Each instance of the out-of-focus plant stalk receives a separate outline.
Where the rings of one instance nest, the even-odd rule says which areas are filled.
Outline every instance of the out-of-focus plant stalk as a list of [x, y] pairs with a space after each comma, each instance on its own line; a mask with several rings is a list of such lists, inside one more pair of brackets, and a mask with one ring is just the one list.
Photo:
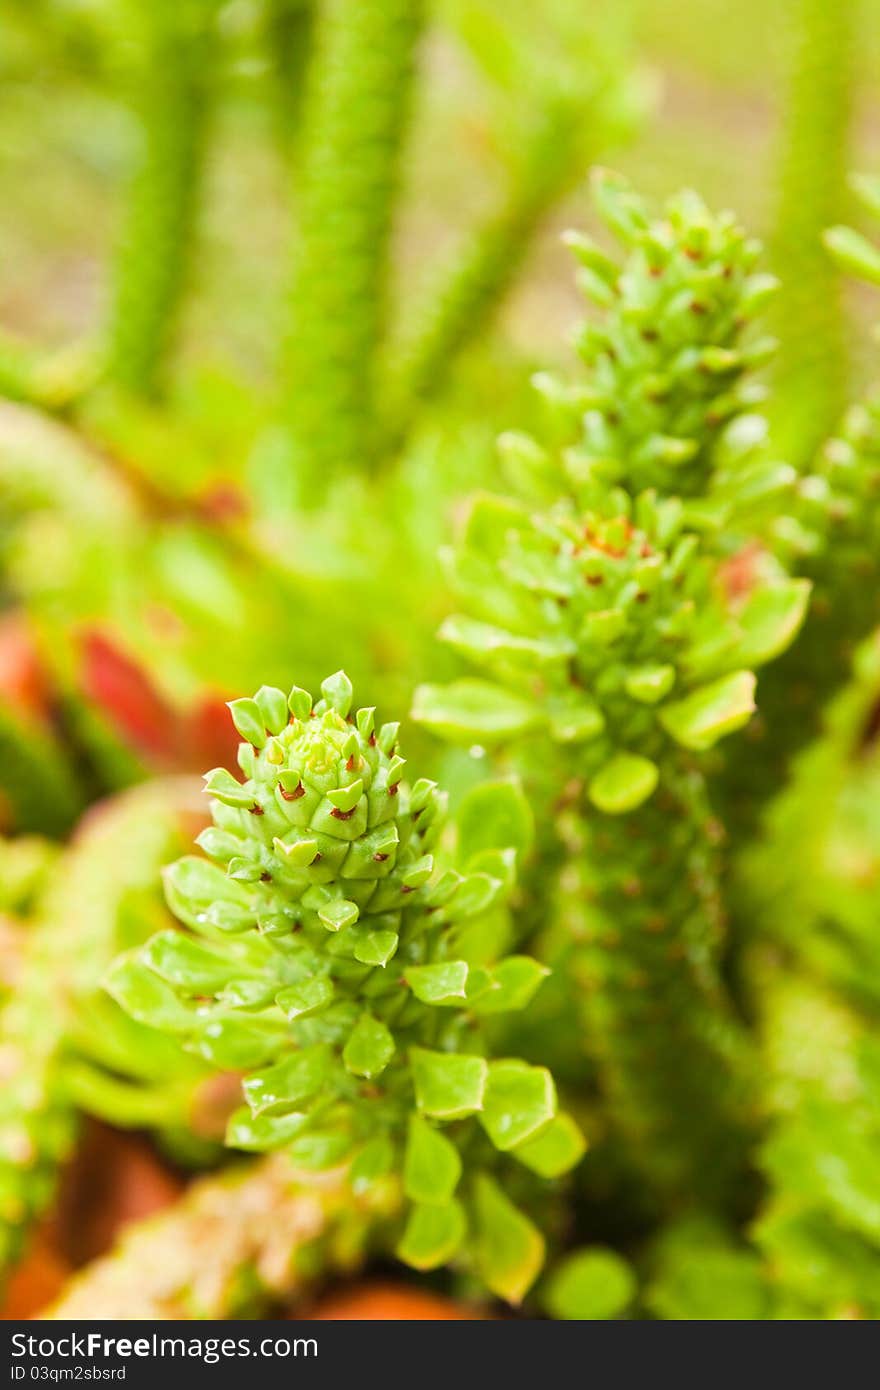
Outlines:
[[375, 365], [386, 324], [390, 242], [403, 142], [408, 128], [415, 53], [423, 21], [425, 0], [324, 0], [317, 15], [313, 55], [307, 80], [297, 194], [298, 217], [291, 291], [291, 316], [285, 354], [285, 408], [297, 485], [305, 500], [319, 501], [329, 478], [369, 465], [377, 444]]
[[783, 346], [776, 364], [774, 405], [771, 417], [778, 446], [791, 461], [804, 467], [841, 415], [847, 379], [847, 339], [837, 275], [820, 242], [825, 228], [840, 220], [845, 204], [853, 103], [857, 5], [854, 0], [785, 0], [784, 29], [787, 46], [787, 70], [780, 155], [777, 173], [778, 199], [772, 248], [783, 282], [776, 306], [776, 318]]
[[152, 0], [140, 5], [139, 31], [142, 35], [137, 80], [143, 144], [138, 167], [133, 178], [115, 270], [107, 366], [107, 377], [115, 384], [137, 395], [154, 396], [161, 393], [178, 314], [190, 273], [204, 163], [205, 143], [213, 75], [215, 0]]

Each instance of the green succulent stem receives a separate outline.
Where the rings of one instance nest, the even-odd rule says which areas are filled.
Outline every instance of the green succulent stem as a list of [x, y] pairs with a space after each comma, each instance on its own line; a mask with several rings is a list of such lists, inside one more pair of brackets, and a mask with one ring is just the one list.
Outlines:
[[290, 321], [284, 360], [284, 395], [295, 473], [304, 500], [318, 501], [330, 478], [373, 466], [377, 444], [376, 362], [386, 329], [390, 242], [404, 140], [408, 126], [416, 50], [425, 15], [425, 0], [323, 0], [318, 13], [306, 91], [301, 153], [297, 181], [297, 221], [290, 298]]
[[181, 305], [191, 272], [213, 82], [215, 0], [153, 0], [140, 6], [138, 19], [142, 35], [137, 81], [142, 150], [133, 176], [114, 273], [106, 371], [109, 381], [140, 397], [160, 395], [166, 384], [166, 373]]
[[641, 1176], [647, 1204], [670, 1209], [692, 1200], [724, 1202], [743, 1175], [755, 1119], [754, 1078], [747, 1045], [721, 978], [723, 910], [719, 885], [721, 828], [712, 813], [701, 755], [748, 723], [754, 712], [755, 670], [787, 649], [803, 619], [810, 585], [768, 564], [743, 598], [724, 582], [724, 568], [757, 516], [770, 525], [795, 475], [730, 442], [754, 397], [747, 369], [766, 352], [746, 346], [741, 333], [773, 287], [756, 269], [759, 249], [728, 214], [717, 218], [692, 193], [679, 195], [655, 218], [624, 181], [600, 172], [595, 191], [602, 215], [625, 245], [622, 267], [589, 238], [571, 236], [586, 291], [600, 309], [580, 335], [581, 355], [589, 370], [583, 384], [543, 383], [554, 410], [547, 442], [512, 434], [500, 441], [508, 470], [535, 502], [476, 497], [450, 559], [451, 579], [464, 610], [446, 620], [440, 634], [481, 676], [417, 690], [413, 715], [434, 731], [457, 742], [527, 749], [528, 768], [542, 757], [555, 774], [556, 800], [543, 807], [567, 856], [560, 878], [568, 918], [583, 940], [575, 955], [589, 1044], [609, 1122], [630, 1170]]
[[305, 79], [308, 65], [318, 4], [316, 0], [266, 0], [265, 34], [275, 93], [279, 131], [282, 147], [294, 160], [299, 149], [304, 101]]
[[205, 856], [179, 859], [166, 872], [166, 899], [182, 925], [119, 957], [106, 978], [109, 991], [135, 1021], [177, 1039], [183, 1056], [192, 1052], [222, 1070], [242, 1073], [243, 1106], [231, 1115], [226, 1138], [231, 1148], [255, 1152], [283, 1150], [296, 1165], [320, 1171], [351, 1160], [353, 1182], [369, 1184], [400, 1175], [408, 1204], [398, 1255], [417, 1269], [435, 1268], [462, 1253], [494, 1292], [513, 1301], [521, 1299], [540, 1269], [544, 1246], [540, 1233], [500, 1189], [492, 1174], [511, 1160], [546, 1179], [560, 1176], [580, 1159], [584, 1144], [574, 1120], [558, 1109], [554, 1082], [546, 1068], [492, 1055], [491, 1017], [526, 1007], [548, 973], [535, 960], [506, 953], [512, 930], [506, 907], [513, 884], [517, 847], [493, 837], [492, 821], [522, 820], [515, 789], [501, 784], [489, 795], [479, 851], [470, 850], [464, 835], [444, 837], [445, 799], [431, 780], [405, 780], [397, 723], [376, 724], [374, 708], [353, 710], [351, 683], [342, 671], [324, 680], [320, 701], [298, 686], [287, 694], [271, 686], [231, 703], [244, 782], [222, 768], [206, 775], [213, 822], [198, 838]]
[[735, 1017], [718, 966], [724, 924], [719, 882], [719, 844], [723, 831], [709, 808], [703, 777], [696, 768], [664, 766], [659, 791], [641, 807], [624, 817], [588, 817], [583, 830], [587, 853], [579, 872], [586, 903], [585, 941], [578, 952], [576, 968], [588, 1032], [611, 1122], [636, 1172], [643, 1175], [653, 1196], [669, 1200], [729, 1201], [744, 1170], [748, 1143], [755, 1130], [754, 1078], [744, 1029]]
[[787, 68], [778, 172], [778, 201], [772, 245], [774, 261], [782, 274], [782, 288], [776, 304], [776, 319], [783, 345], [775, 367], [772, 419], [777, 447], [799, 467], [808, 467], [811, 457], [839, 418], [843, 407], [848, 365], [847, 335], [838, 277], [820, 242], [825, 229], [838, 222], [847, 201], [846, 187], [856, 86], [854, 79], [858, 4], [853, 0], [828, 5], [824, 0], [787, 0], [782, 8]]

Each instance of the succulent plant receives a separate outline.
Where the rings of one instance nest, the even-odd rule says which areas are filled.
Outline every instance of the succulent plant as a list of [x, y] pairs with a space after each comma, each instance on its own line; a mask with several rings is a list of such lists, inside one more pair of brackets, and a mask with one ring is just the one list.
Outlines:
[[766, 337], [748, 338], [747, 330], [776, 289], [775, 279], [757, 268], [761, 244], [747, 236], [731, 214], [713, 215], [697, 194], [687, 191], [669, 200], [661, 216], [654, 216], [624, 178], [600, 169], [592, 181], [598, 212], [623, 245], [623, 265], [582, 232], [569, 234], [568, 241], [580, 264], [580, 286], [599, 309], [599, 317], [585, 321], [577, 340], [578, 352], [589, 373], [586, 381], [569, 384], [539, 379], [568, 427], [565, 437], [573, 470], [623, 484], [634, 495], [650, 487], [685, 498], [706, 494], [716, 462], [713, 451], [727, 425], [762, 398], [762, 391], [746, 374], [770, 355], [776, 344]]
[[107, 378], [128, 391], [149, 396], [162, 389], [172, 335], [190, 272], [212, 90], [217, 0], [187, 0], [173, 4], [166, 0], [152, 0], [135, 8], [141, 52], [137, 80], [143, 147], [133, 179], [127, 216], [115, 270], [115, 286], [107, 359]]
[[[498, 845], [456, 862], [438, 841], [445, 822], [444, 797], [428, 779], [406, 783], [396, 723], [376, 724], [374, 709], [352, 710], [352, 685], [341, 671], [324, 681], [318, 703], [303, 689], [260, 688], [254, 698], [232, 701], [243, 782], [223, 768], [206, 775], [214, 823], [198, 837], [206, 858], [185, 857], [166, 871], [167, 902], [183, 924], [117, 961], [108, 979], [113, 996], [139, 1021], [162, 1028], [216, 1066], [243, 1071], [245, 1104], [229, 1121], [227, 1143], [249, 1151], [284, 1150], [296, 1166], [321, 1169], [348, 1162], [355, 1189], [399, 1172], [410, 1206], [397, 1253], [417, 1268], [431, 1268], [457, 1255], [471, 1227], [478, 1271], [492, 1290], [514, 1300], [522, 1297], [541, 1265], [543, 1237], [497, 1183], [495, 1152], [507, 1154], [544, 1179], [558, 1176], [579, 1159], [584, 1145], [573, 1119], [560, 1110], [549, 1071], [490, 1053], [489, 1019], [528, 1005], [547, 970], [526, 956], [506, 954], [510, 929], [504, 906], [513, 882], [516, 849]], [[515, 789], [502, 784], [495, 795], [502, 815]]]
[[[626, 186], [603, 175], [596, 196], [631, 248], [622, 272], [591, 244], [574, 239], [605, 312], [581, 337], [592, 372], [584, 386], [554, 389], [573, 417], [582, 411], [582, 436], [566, 448], [517, 436], [503, 445], [542, 506], [481, 497], [471, 507], [449, 567], [467, 613], [446, 620], [439, 635], [490, 677], [418, 689], [414, 717], [446, 738], [489, 746], [541, 740], [578, 829], [561, 833], [576, 861], [582, 943], [575, 968], [589, 1037], [612, 1122], [654, 1198], [721, 1197], [741, 1174], [748, 1131], [755, 1118], [747, 1045], [721, 981], [720, 825], [711, 808], [702, 754], [747, 723], [754, 712], [755, 669], [788, 647], [803, 619], [810, 587], [768, 560], [741, 590], [727, 576], [741, 541], [742, 514], [735, 495], [744, 478], [726, 480], [718, 458], [722, 427], [750, 395], [737, 334], [768, 285], [754, 270], [757, 251], [729, 218], [714, 219], [697, 199], [681, 197], [656, 224]], [[758, 459], [759, 491], [778, 500], [791, 478]]]

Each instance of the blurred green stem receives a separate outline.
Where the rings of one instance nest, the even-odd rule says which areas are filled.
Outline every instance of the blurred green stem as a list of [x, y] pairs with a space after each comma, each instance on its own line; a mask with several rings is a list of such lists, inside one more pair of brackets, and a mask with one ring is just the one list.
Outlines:
[[846, 207], [846, 178], [849, 166], [854, 82], [857, 0], [787, 0], [784, 9], [787, 72], [781, 147], [777, 171], [778, 198], [773, 252], [782, 283], [775, 307], [782, 345], [777, 364], [775, 403], [772, 416], [777, 446], [799, 467], [807, 465], [818, 445], [835, 426], [843, 406], [847, 377], [847, 340], [837, 274], [820, 241], [824, 230], [841, 219]]
[[141, 7], [142, 35], [137, 83], [143, 145], [139, 165], [133, 178], [115, 270], [107, 374], [112, 382], [140, 396], [159, 396], [180, 305], [190, 271], [204, 160], [204, 149], [212, 79], [214, 0], [193, 0], [176, 6], [172, 0], [152, 0]]
[[390, 238], [398, 183], [400, 156], [409, 118], [415, 52], [423, 21], [424, 0], [324, 0], [318, 11], [313, 55], [306, 87], [302, 152], [298, 180], [298, 224], [292, 277], [291, 318], [285, 356], [285, 409], [290, 433], [293, 469], [303, 500], [317, 503], [329, 477], [371, 465], [376, 449], [375, 366], [386, 325]]

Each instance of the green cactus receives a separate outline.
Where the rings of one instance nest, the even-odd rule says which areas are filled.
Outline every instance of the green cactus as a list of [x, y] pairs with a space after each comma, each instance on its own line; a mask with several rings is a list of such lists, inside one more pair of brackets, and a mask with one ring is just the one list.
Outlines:
[[[399, 1171], [410, 1207], [396, 1253], [418, 1269], [434, 1268], [457, 1254], [469, 1228], [476, 1231], [477, 1272], [493, 1291], [517, 1302], [541, 1267], [542, 1236], [495, 1184], [493, 1152], [507, 1153], [544, 1178], [559, 1175], [580, 1157], [583, 1145], [575, 1123], [558, 1109], [553, 1081], [546, 1069], [487, 1057], [489, 1017], [527, 1005], [547, 971], [528, 957], [505, 954], [509, 926], [503, 906], [510, 889], [515, 851], [486, 848], [459, 867], [434, 868], [434, 852], [444, 821], [444, 800], [430, 780], [405, 785], [396, 723], [377, 726], [372, 708], [351, 713], [352, 687], [341, 671], [324, 682], [317, 705], [306, 691], [263, 687], [254, 698], [233, 701], [244, 783], [222, 768], [206, 776], [214, 823], [197, 841], [209, 858], [181, 858], [165, 875], [168, 903], [187, 929], [162, 933], [114, 965], [107, 982], [114, 996], [136, 1020], [176, 1035], [186, 1047], [220, 1067], [244, 1071], [245, 1105], [230, 1120], [226, 1142], [243, 1151], [285, 1150], [296, 1166], [319, 1170], [349, 1161], [355, 1187]], [[458, 1195], [466, 1152], [467, 1179]]]
[[[583, 335], [592, 375], [584, 387], [555, 392], [587, 409], [582, 437], [561, 453], [521, 437], [505, 442], [516, 469], [540, 496], [566, 498], [538, 509], [493, 498], [476, 500], [450, 567], [468, 614], [447, 620], [440, 636], [492, 678], [423, 687], [415, 694], [414, 717], [442, 735], [472, 743], [504, 745], [525, 736], [549, 740], [544, 757], [579, 809], [584, 852], [577, 889], [583, 908], [577, 971], [601, 1085], [616, 1129], [656, 1197], [717, 1196], [741, 1168], [752, 1111], [746, 1048], [720, 980], [721, 909], [716, 848], [722, 833], [711, 812], [699, 755], [748, 721], [753, 711], [754, 668], [784, 651], [803, 617], [809, 586], [769, 569], [744, 598], [732, 600], [716, 557], [732, 544], [724, 526], [740, 525], [736, 496], [744, 478], [726, 479], [715, 457], [720, 429], [748, 392], [737, 342], [743, 302], [752, 301], [756, 251], [727, 218], [717, 222], [689, 197], [676, 201], [668, 221], [653, 225], [625, 186], [604, 177], [598, 197], [633, 247], [624, 271], [612, 270], [592, 244], [577, 241], [582, 259], [607, 290], [605, 317]], [[724, 405], [710, 363], [718, 352], [727, 364]], [[646, 376], [666, 383], [657, 402], [646, 397]], [[705, 325], [709, 341], [696, 337], [695, 323]], [[774, 467], [763, 473], [777, 489]]]
[[848, 337], [838, 279], [820, 244], [825, 228], [839, 220], [846, 204], [846, 185], [856, 92], [857, 0], [840, 0], [830, 7], [825, 0], [786, 0], [780, 13], [786, 52], [785, 90], [772, 252], [784, 282], [776, 306], [776, 320], [783, 346], [775, 365], [772, 417], [775, 445], [800, 468], [806, 468], [827, 433], [834, 428], [843, 408], [848, 372]]
[[282, 146], [291, 154], [298, 152], [304, 97], [305, 75], [307, 70], [317, 8], [316, 0], [266, 0], [264, 20], [266, 45], [272, 70]]
[[661, 216], [655, 218], [623, 178], [600, 170], [592, 181], [599, 214], [623, 244], [626, 259], [622, 267], [589, 237], [573, 233], [568, 240], [581, 264], [580, 285], [599, 308], [599, 320], [586, 322], [578, 338], [578, 353], [590, 372], [588, 382], [567, 388], [548, 383], [561, 417], [568, 416], [567, 442], [575, 444], [579, 468], [622, 483], [633, 495], [651, 486], [687, 499], [708, 492], [717, 441], [731, 422], [763, 396], [746, 373], [770, 355], [775, 343], [765, 336], [749, 341], [744, 332], [776, 289], [775, 279], [756, 270], [760, 244], [746, 236], [731, 214], [713, 215], [697, 195], [687, 191], [669, 200]]
[[143, 147], [132, 185], [115, 269], [106, 370], [109, 381], [135, 394], [151, 396], [161, 393], [179, 311], [191, 268], [213, 77], [216, 0], [138, 0], [137, 21], [141, 35], [138, 77]]
[[370, 467], [377, 444], [375, 363], [386, 328], [389, 248], [402, 147], [408, 123], [415, 51], [423, 23], [424, 0], [363, 0], [355, 6], [343, 0], [325, 0], [318, 12], [307, 87], [297, 190], [297, 223], [291, 293], [291, 317], [285, 353], [285, 410], [289, 424], [294, 470], [305, 501], [317, 502], [329, 480], [350, 468]]

